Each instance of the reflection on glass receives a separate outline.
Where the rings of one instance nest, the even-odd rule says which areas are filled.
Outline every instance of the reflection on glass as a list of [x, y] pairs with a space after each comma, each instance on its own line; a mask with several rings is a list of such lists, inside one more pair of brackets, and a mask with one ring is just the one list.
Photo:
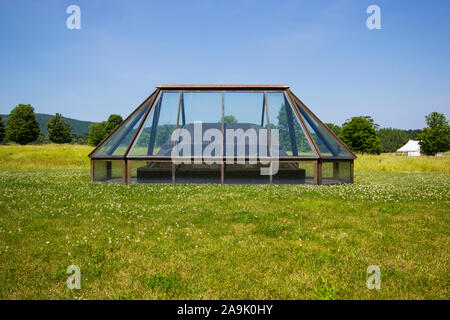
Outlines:
[[174, 143], [170, 139], [173, 132], [176, 128], [176, 124], [178, 111], [179, 98], [180, 96], [179, 92], [164, 92], [160, 98], [156, 103], [145, 123], [141, 133], [138, 138], [134, 146], [128, 155], [139, 156], [165, 156], [170, 157], [170, 153]]
[[[264, 92], [226, 92], [224, 96], [224, 103], [225, 155], [243, 155], [241, 150], [244, 150], [244, 156], [266, 157], [270, 155], [267, 149], [262, 155], [260, 152], [265, 149], [257, 146], [269, 145], [267, 137], [262, 141], [260, 141], [259, 133], [260, 129], [267, 129], [267, 109], [264, 100]], [[227, 141], [227, 130], [232, 130], [237, 134], [230, 136], [234, 141]], [[240, 129], [246, 136], [241, 140], [236, 136]], [[253, 140], [255, 145], [249, 145], [250, 136], [255, 137]], [[233, 148], [229, 147], [233, 144]]]
[[268, 98], [268, 104], [270, 128], [279, 129], [279, 156], [312, 156], [316, 155], [308, 141], [305, 134], [300, 125], [295, 114], [286, 99], [284, 94], [280, 92], [270, 92], [267, 94]]
[[147, 105], [140, 110], [130, 119], [127, 122], [118, 132], [116, 132], [112, 138], [96, 152], [94, 156], [119, 156], [124, 155], [136, 131], [139, 126], [141, 120], [146, 111], [149, 106]]
[[346, 157], [351, 158], [351, 155], [339, 145], [333, 137], [320, 125], [297, 103], [297, 106], [300, 111], [310, 132], [322, 156], [327, 156], [331, 157], [333, 156]]

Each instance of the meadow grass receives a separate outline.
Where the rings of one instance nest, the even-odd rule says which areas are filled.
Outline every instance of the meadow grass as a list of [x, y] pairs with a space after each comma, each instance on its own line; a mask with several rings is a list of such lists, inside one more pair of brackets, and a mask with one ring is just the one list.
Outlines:
[[0, 145], [0, 170], [21, 169], [76, 169], [89, 168], [90, 162], [88, 155], [93, 149], [93, 147], [85, 145], [79, 145], [65, 144], [61, 145], [55, 144], [47, 144], [43, 145], [27, 145], [23, 146], [19, 145]]
[[[24, 146], [16, 145], [0, 145], [0, 170], [21, 169], [88, 169], [90, 165], [88, 155], [94, 148], [90, 146], [65, 144], [61, 145], [55, 144], [47, 144], [45, 145], [28, 145]], [[450, 156], [444, 157], [431, 157], [423, 156], [417, 157], [397, 156], [393, 154], [370, 155], [364, 154], [357, 154], [358, 158], [355, 161], [355, 172], [450, 172]]]
[[[449, 295], [448, 273], [450, 176], [447, 167], [438, 172], [356, 172], [354, 185], [322, 186], [298, 186], [138, 185], [114, 185], [89, 183], [89, 169], [11, 169], [7, 163], [0, 172], [0, 299], [342, 299], [447, 299]], [[73, 264], [80, 266], [82, 277], [81, 290], [69, 290], [66, 286], [66, 268]], [[381, 290], [370, 290], [366, 288], [367, 267], [375, 263], [381, 268]], [[362, 168], [367, 156], [357, 158]]]
[[386, 154], [377, 155], [359, 154], [355, 162], [355, 172], [443, 172], [450, 173], [450, 156], [438, 157], [429, 156], [409, 157], [386, 153]]

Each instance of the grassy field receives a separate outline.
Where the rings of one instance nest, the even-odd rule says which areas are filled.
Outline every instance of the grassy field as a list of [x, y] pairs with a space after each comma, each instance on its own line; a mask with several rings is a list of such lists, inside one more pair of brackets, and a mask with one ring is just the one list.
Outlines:
[[[448, 158], [377, 156], [360, 156], [355, 165], [355, 184], [334, 186], [268, 186], [109, 185], [89, 183], [88, 162], [85, 158], [91, 148], [79, 146], [0, 146], [0, 299], [169, 299], [174, 298], [207, 299], [449, 299], [449, 236], [450, 164]], [[69, 290], [66, 286], [66, 267], [73, 264], [80, 266], [82, 277], [81, 290]], [[370, 290], [366, 288], [367, 266], [377, 264], [381, 269], [381, 290]]]
[[78, 169], [89, 168], [90, 162], [88, 155], [92, 150], [92, 147], [84, 145], [64, 145], [48, 144], [46, 145], [28, 145], [24, 146], [16, 145], [0, 145], [0, 170], [11, 169]]

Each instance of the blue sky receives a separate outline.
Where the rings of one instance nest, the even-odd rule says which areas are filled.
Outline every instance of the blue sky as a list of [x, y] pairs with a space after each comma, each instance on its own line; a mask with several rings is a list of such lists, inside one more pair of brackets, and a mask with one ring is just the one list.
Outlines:
[[[450, 1], [351, 0], [325, 1], [204, 0], [176, 1], [53, 0], [49, 1], [0, 0], [0, 113], [8, 113], [18, 103], [31, 103], [39, 113], [61, 113], [65, 116], [82, 120], [103, 121], [113, 112], [126, 116], [150, 94], [157, 83], [243, 83], [286, 84], [325, 122], [340, 124], [352, 116], [371, 115], [382, 127], [421, 128], [425, 126], [424, 116], [434, 110], [450, 116]], [[71, 3], [81, 7], [81, 30], [66, 29], [66, 9]], [[375, 3], [381, 7], [381, 30], [366, 29], [367, 6]]]

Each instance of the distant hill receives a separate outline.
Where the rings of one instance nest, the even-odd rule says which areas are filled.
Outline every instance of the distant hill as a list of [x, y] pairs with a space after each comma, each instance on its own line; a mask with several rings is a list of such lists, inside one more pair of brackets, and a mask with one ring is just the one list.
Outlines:
[[[70, 132], [77, 135], [88, 134], [89, 132], [89, 126], [95, 122], [78, 120], [64, 117], [62, 117], [68, 121], [68, 122], [72, 127], [72, 132]], [[45, 135], [47, 136], [48, 134], [46, 127], [47, 122], [55, 115], [53, 115], [36, 113], [36, 118], [39, 123], [41, 132]], [[2, 117], [5, 127], [9, 115], [0, 115]]]

